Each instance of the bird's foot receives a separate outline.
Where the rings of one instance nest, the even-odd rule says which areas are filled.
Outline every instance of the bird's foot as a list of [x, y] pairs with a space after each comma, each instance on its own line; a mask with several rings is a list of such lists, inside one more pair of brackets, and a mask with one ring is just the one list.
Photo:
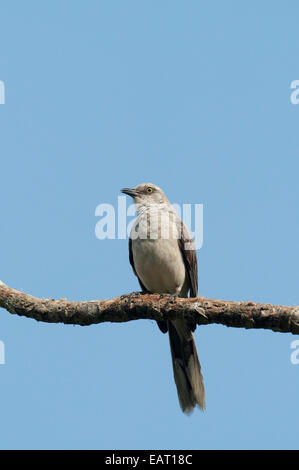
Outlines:
[[139, 297], [140, 295], [144, 295], [145, 293], [141, 291], [139, 292], [136, 291], [129, 294], [125, 294], [120, 296], [120, 299], [123, 300], [127, 299], [128, 306], [130, 306], [131, 302], [134, 297]]
[[171, 294], [166, 293], [164, 294], [160, 294], [160, 299], [167, 297], [168, 297], [168, 299], [165, 305], [165, 307], [166, 309], [169, 305], [170, 304], [178, 298], [178, 294], [177, 293]]

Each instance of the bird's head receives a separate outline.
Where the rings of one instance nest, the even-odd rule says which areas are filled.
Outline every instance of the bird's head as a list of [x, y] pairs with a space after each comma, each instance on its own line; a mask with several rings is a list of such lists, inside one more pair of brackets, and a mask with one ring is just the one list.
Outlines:
[[143, 183], [133, 188], [125, 188], [121, 189], [121, 192], [130, 196], [133, 198], [136, 205], [151, 205], [165, 203], [170, 203], [166, 197], [161, 188], [151, 183]]

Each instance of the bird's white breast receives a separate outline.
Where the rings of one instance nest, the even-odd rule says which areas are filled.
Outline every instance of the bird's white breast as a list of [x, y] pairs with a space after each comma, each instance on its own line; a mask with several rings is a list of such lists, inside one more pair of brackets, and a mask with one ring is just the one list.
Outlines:
[[[159, 213], [158, 209], [156, 214], [151, 213], [150, 215], [156, 223], [149, 225], [149, 212], [147, 211], [141, 212], [136, 220], [131, 232], [133, 257], [135, 269], [139, 278], [148, 291], [155, 293], [163, 293], [176, 294], [180, 295], [184, 285], [186, 276], [185, 267], [176, 234], [176, 229], [175, 218], [172, 213], [169, 219], [167, 230], [161, 233], [161, 224], [157, 222]], [[162, 216], [166, 216], [164, 210]], [[165, 237], [168, 231], [169, 236]]]

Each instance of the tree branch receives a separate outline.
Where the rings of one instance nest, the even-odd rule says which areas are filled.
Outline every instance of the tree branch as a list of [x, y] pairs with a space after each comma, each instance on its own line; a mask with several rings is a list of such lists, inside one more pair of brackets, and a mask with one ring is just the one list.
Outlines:
[[198, 324], [222, 324], [230, 327], [261, 328], [288, 333], [299, 334], [299, 307], [276, 306], [268, 304], [250, 302], [237, 302], [207, 299], [202, 297], [192, 298], [179, 298], [169, 303], [167, 297], [161, 297], [157, 294], [133, 296], [128, 295], [109, 300], [75, 301], [47, 299], [40, 299], [8, 287], [0, 280], [0, 306], [11, 313], [49, 323], [61, 323], [85, 326], [105, 322], [125, 322], [140, 319], [162, 320], [180, 318], [192, 319]]

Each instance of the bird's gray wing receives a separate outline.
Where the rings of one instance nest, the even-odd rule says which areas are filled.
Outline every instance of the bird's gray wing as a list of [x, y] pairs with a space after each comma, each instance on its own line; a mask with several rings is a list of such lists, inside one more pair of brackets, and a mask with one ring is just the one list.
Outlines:
[[[179, 249], [180, 249], [185, 267], [187, 278], [188, 291], [190, 292], [190, 297], [197, 297], [198, 289], [198, 271], [196, 250], [195, 245], [189, 232], [186, 227], [182, 221], [178, 219], [180, 237], [178, 240]], [[163, 333], [167, 333], [168, 329], [167, 321], [157, 321], [158, 326]], [[195, 331], [196, 327], [196, 323], [191, 321], [187, 323], [192, 331]]]
[[197, 297], [198, 291], [198, 272], [197, 261], [196, 248], [191, 236], [184, 223], [180, 220], [180, 237], [178, 240], [179, 247], [182, 255], [185, 266], [187, 277], [190, 297]]
[[[190, 297], [197, 297], [198, 293], [198, 270], [196, 248], [191, 236], [188, 230], [181, 220], [179, 221], [180, 227], [180, 237], [178, 240], [179, 247], [181, 252], [185, 267], [187, 279], [187, 283]], [[188, 324], [192, 332], [194, 332], [196, 328], [196, 323], [192, 321], [189, 321]]]

